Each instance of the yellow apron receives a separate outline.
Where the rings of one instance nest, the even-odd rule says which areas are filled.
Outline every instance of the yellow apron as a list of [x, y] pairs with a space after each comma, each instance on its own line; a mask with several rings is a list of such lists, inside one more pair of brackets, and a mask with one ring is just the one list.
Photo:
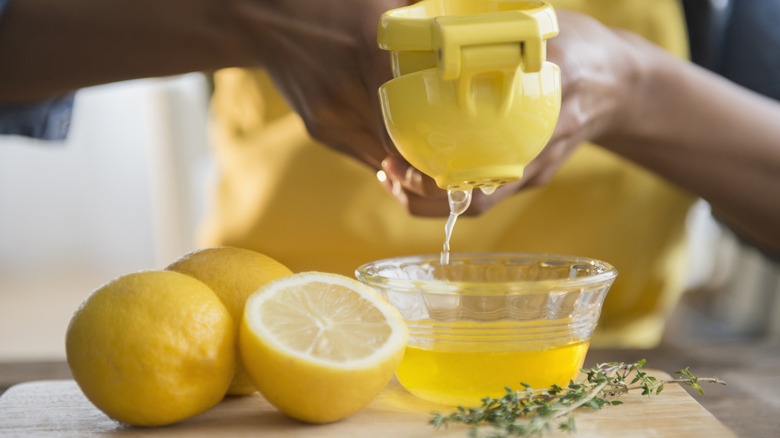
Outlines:
[[[213, 146], [220, 173], [211, 208], [203, 225], [199, 243], [204, 246], [231, 245], [257, 250], [282, 262], [294, 271], [317, 270], [352, 275], [357, 265], [378, 259], [403, 255], [438, 253], [443, 242], [445, 218], [411, 218], [378, 184], [374, 171], [309, 139], [300, 117], [289, 110], [264, 72], [228, 68], [215, 74]], [[505, 200], [481, 217], [460, 217], [451, 240], [453, 252], [509, 251], [572, 254], [604, 260], [615, 265], [620, 274], [607, 297], [593, 346], [650, 347], [659, 342], [665, 319], [682, 291], [685, 270], [684, 221], [693, 198], [641, 168], [588, 143], [577, 149], [548, 186], [525, 190]], [[630, 29], [681, 56], [687, 56], [687, 44], [681, 7], [675, 0], [552, 0], [556, 7], [584, 11], [610, 25]]]

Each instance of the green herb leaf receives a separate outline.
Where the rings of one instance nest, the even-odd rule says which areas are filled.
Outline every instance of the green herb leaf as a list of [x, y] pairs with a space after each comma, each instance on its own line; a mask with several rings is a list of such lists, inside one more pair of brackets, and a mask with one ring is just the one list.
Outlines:
[[[599, 410], [605, 406], [618, 406], [624, 402], [612, 399], [634, 390], [641, 390], [641, 394], [649, 397], [660, 394], [666, 383], [681, 383], [690, 386], [703, 394], [699, 381], [713, 383], [726, 384], [722, 380], [715, 378], [698, 378], [688, 368], [675, 372], [678, 378], [663, 380], [648, 375], [642, 369], [647, 361], [643, 360], [630, 364], [616, 362], [597, 365], [589, 370], [582, 370], [586, 378], [580, 383], [570, 382], [566, 388], [555, 385], [546, 390], [534, 390], [529, 384], [521, 383], [522, 390], [515, 391], [509, 387], [505, 387], [506, 395], [497, 399], [489, 397], [484, 398], [480, 407], [467, 409], [459, 406], [456, 412], [446, 415], [435, 413], [429, 423], [438, 429], [452, 423], [471, 425], [468, 433], [469, 437], [480, 438], [481, 427], [487, 426], [491, 427], [490, 434], [484, 438], [533, 437], [557, 430], [576, 432], [573, 411], [584, 406]], [[633, 377], [630, 383], [626, 383], [626, 379], [633, 373]]]

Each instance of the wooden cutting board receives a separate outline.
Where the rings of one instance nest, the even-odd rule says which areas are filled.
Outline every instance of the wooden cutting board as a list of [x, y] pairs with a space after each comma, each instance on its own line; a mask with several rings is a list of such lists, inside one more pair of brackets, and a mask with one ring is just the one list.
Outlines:
[[[436, 430], [428, 424], [432, 412], [450, 413], [452, 408], [427, 402], [411, 395], [395, 380], [365, 409], [345, 420], [327, 425], [309, 425], [288, 418], [273, 407], [259, 395], [227, 398], [209, 411], [181, 423], [161, 428], [141, 428], [122, 425], [109, 419], [91, 404], [72, 380], [25, 382], [12, 387], [0, 397], [0, 436], [34, 437], [39, 436], [74, 437], [105, 435], [168, 437], [173, 436], [200, 437], [281, 437], [322, 438], [367, 437], [371, 438], [430, 437], [467, 437], [467, 428], [459, 426]], [[575, 414], [577, 430], [576, 437], [634, 437], [707, 438], [736, 437], [733, 433], [701, 406], [679, 384], [666, 385], [661, 395], [653, 398], [643, 397], [637, 393], [623, 396], [624, 405], [606, 407], [599, 411], [581, 407]], [[664, 373], [648, 372], [659, 378], [669, 378]], [[550, 436], [573, 436], [566, 434], [555, 434]]]

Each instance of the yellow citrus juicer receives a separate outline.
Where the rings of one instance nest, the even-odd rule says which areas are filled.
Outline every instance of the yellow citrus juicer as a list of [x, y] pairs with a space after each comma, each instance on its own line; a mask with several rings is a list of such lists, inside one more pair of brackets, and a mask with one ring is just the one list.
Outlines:
[[546, 40], [558, 34], [557, 17], [550, 3], [534, 0], [423, 0], [413, 5], [384, 12], [379, 22], [378, 43], [380, 48], [390, 51], [394, 78], [381, 86], [379, 91], [385, 125], [398, 151], [411, 165], [434, 179], [439, 187], [453, 190], [477, 187], [492, 187], [519, 179], [526, 165], [535, 158], [551, 137], [560, 109], [560, 69], [554, 64], [546, 61]]

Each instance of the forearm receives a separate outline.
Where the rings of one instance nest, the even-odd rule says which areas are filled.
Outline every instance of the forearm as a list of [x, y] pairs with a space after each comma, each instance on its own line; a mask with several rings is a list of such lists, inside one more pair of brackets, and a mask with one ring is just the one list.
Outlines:
[[780, 104], [737, 86], [720, 77], [685, 62], [679, 61], [658, 51], [645, 59], [645, 79], [632, 105], [636, 109], [625, 129], [603, 140], [602, 144], [617, 153], [634, 161], [707, 200], [717, 215], [744, 237], [769, 252], [780, 254]]
[[128, 79], [210, 70], [226, 66], [251, 64], [246, 45], [234, 32], [230, 17], [229, 1], [214, 0], [12, 0], [0, 21], [0, 102], [19, 102], [40, 98], [86, 86]]

